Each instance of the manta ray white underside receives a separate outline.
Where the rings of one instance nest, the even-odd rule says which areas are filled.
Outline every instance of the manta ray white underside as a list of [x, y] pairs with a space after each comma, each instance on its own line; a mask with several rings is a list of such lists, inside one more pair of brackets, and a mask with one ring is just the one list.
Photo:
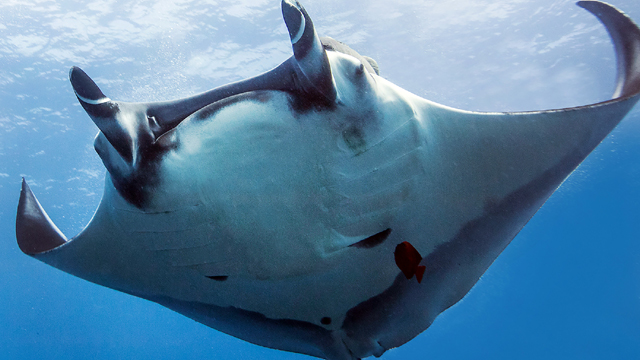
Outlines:
[[158, 103], [129, 103], [110, 100], [80, 68], [71, 68], [70, 79], [79, 101], [100, 130], [94, 145], [108, 171], [104, 196], [90, 224], [70, 241], [54, 226], [24, 181], [16, 222], [18, 244], [24, 253], [78, 277], [156, 302], [218, 330], [260, 345], [335, 360], [364, 358], [404, 344], [429, 327], [437, 315], [461, 299], [558, 186], [608, 134], [637, 102], [640, 89], [640, 30], [628, 17], [609, 5], [594, 0], [577, 3], [598, 17], [611, 35], [618, 60], [618, 86], [612, 100], [576, 108], [518, 113], [483, 113], [460, 111], [422, 99], [379, 77], [376, 63], [334, 40], [319, 38], [306, 11], [294, 0], [283, 0], [282, 9], [295, 55], [267, 73], [184, 99]]

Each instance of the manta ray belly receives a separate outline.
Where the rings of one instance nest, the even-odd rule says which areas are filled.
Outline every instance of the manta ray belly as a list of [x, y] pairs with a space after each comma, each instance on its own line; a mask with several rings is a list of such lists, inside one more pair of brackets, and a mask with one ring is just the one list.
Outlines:
[[[349, 309], [389, 288], [398, 273], [393, 256], [393, 232], [383, 244], [369, 249], [350, 245], [391, 227], [395, 213], [407, 195], [410, 182], [395, 175], [387, 181], [383, 181], [414, 157], [390, 156], [377, 171], [364, 171], [386, 144], [405, 153], [406, 146], [397, 146], [406, 131], [415, 131], [405, 124], [373, 148], [371, 156], [356, 156], [346, 143], [343, 124], [326, 122], [332, 110], [340, 120], [340, 109], [297, 112], [291, 106], [291, 96], [282, 92], [270, 91], [240, 97], [222, 104], [215, 104], [194, 114], [168, 134], [177, 146], [164, 157], [159, 170], [160, 184], [144, 217], [144, 223], [163, 223], [159, 220], [150, 221], [148, 217], [163, 217], [163, 212], [171, 211], [175, 217], [181, 207], [198, 209], [198, 216], [184, 210], [185, 217], [178, 221], [183, 232], [174, 232], [160, 238], [153, 232], [136, 241], [176, 271], [190, 272], [196, 285], [190, 296], [182, 285], [178, 294], [164, 293], [175, 298], [238, 308], [264, 314], [267, 318], [301, 320], [331, 328], [339, 325]], [[379, 187], [375, 197], [353, 182]], [[123, 212], [121, 222], [132, 221], [130, 214]]]

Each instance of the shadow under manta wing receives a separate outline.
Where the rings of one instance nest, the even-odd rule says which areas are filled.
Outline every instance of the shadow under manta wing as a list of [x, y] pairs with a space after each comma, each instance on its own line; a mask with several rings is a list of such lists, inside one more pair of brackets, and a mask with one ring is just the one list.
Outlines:
[[259, 345], [335, 360], [350, 360], [381, 354], [405, 343], [426, 329], [440, 313], [460, 300], [559, 185], [609, 133], [638, 101], [640, 89], [640, 30], [628, 17], [609, 5], [596, 1], [578, 2], [601, 20], [612, 37], [618, 61], [618, 84], [613, 100], [577, 108], [519, 113], [480, 113], [457, 110], [419, 98], [377, 76], [375, 64], [337, 42], [322, 44], [306, 11], [296, 1], [282, 0], [283, 13], [294, 55], [270, 72], [185, 99], [162, 103], [128, 103], [109, 100], [83, 70], [72, 68], [70, 78], [79, 101], [100, 130], [95, 146], [108, 171], [102, 203], [88, 226], [70, 241], [58, 230], [23, 180], [16, 222], [17, 242], [24, 253], [78, 277], [156, 302], [218, 330]]

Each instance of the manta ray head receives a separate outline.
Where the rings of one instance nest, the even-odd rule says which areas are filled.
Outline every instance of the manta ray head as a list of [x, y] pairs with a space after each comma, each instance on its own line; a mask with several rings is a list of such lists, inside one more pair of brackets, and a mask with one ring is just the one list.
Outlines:
[[[335, 118], [347, 119], [334, 124], [343, 135], [347, 145], [355, 151], [365, 151], [365, 127], [374, 127], [381, 110], [375, 106], [380, 102], [378, 84], [371, 74], [378, 74], [378, 66], [373, 59], [362, 56], [344, 44], [330, 38], [319, 38], [305, 9], [296, 1], [283, 0], [282, 5], [283, 17], [288, 28], [294, 55], [273, 70], [255, 77], [220, 87], [189, 98], [159, 103], [131, 103], [112, 100], [105, 96], [93, 80], [80, 68], [74, 66], [70, 71], [70, 80], [80, 103], [100, 130], [95, 141], [95, 148], [107, 169], [118, 192], [129, 202], [139, 208], [145, 208], [155, 188], [159, 185], [158, 168], [163, 156], [178, 146], [177, 139], [168, 134], [183, 122], [213, 118], [220, 109], [239, 103], [260, 100], [268, 107], [274, 107], [267, 92], [274, 91], [285, 93], [289, 98], [289, 105], [284, 111], [300, 115], [310, 112], [335, 112]], [[229, 112], [226, 117], [238, 117]], [[244, 121], [239, 117], [232, 121]]]

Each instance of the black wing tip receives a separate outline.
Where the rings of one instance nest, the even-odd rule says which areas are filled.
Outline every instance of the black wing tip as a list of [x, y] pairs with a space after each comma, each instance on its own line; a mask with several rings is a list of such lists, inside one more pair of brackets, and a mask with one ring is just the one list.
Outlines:
[[40, 204], [23, 177], [16, 219], [16, 237], [18, 245], [22, 252], [28, 255], [36, 255], [53, 249], [67, 242], [66, 238], [50, 219]]
[[583, 0], [576, 3], [581, 7], [595, 15], [605, 27], [611, 38], [614, 45], [617, 61], [617, 67], [618, 77], [614, 99], [622, 99], [637, 96], [640, 92], [640, 29], [634, 21], [621, 11], [614, 6], [604, 2], [593, 0]]

